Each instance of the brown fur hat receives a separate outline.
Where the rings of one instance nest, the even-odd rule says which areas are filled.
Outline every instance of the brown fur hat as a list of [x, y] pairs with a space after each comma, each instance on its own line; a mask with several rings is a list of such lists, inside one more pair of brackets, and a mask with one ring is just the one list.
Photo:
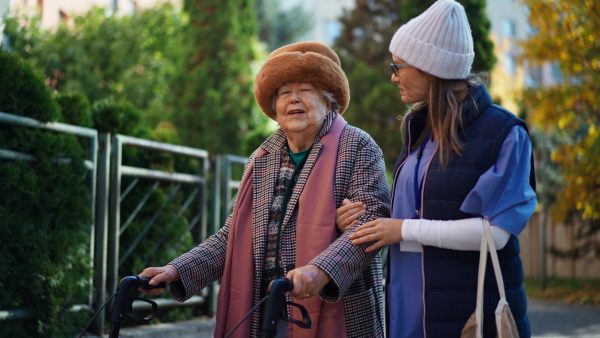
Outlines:
[[308, 82], [334, 95], [340, 106], [339, 114], [343, 114], [348, 105], [350, 97], [348, 81], [344, 72], [341, 67], [341, 63], [336, 53], [330, 47], [318, 42], [299, 42], [282, 47], [272, 52], [263, 66], [256, 76], [254, 87], [255, 98], [264, 113], [271, 118], [275, 118], [276, 114], [272, 107], [273, 98], [278, 88], [289, 82]]

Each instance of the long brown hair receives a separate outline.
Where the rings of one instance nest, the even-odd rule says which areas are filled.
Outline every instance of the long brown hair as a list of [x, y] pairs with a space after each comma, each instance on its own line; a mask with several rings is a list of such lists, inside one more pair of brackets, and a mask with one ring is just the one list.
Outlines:
[[[463, 105], [464, 101], [472, 98], [469, 94], [472, 88], [478, 87], [489, 79], [489, 75], [483, 71], [482, 73], [472, 74], [465, 79], [453, 80], [442, 79], [428, 74], [430, 78], [430, 85], [429, 102], [419, 102], [409, 107], [408, 113], [418, 111], [424, 109], [428, 110], [426, 125], [425, 130], [412, 148], [416, 148], [422, 143], [427, 131], [431, 130], [432, 138], [438, 142], [438, 155], [442, 166], [446, 166], [453, 155], [461, 155], [463, 145], [459, 138], [459, 132], [462, 128], [462, 123]], [[404, 133], [406, 120], [407, 119], [403, 119], [401, 129]]]

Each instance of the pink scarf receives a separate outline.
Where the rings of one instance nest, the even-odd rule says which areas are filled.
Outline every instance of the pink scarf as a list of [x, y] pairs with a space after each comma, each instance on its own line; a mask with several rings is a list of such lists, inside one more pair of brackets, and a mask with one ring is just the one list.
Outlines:
[[[253, 188], [252, 180], [254, 163], [250, 162], [239, 191], [233, 214], [227, 247], [226, 262], [219, 293], [216, 320], [215, 337], [223, 337], [233, 329], [252, 308], [254, 286], [254, 256], [252, 240], [253, 236], [252, 212], [253, 208]], [[336, 114], [330, 130], [321, 140], [323, 147], [299, 198], [299, 211], [296, 230], [296, 267], [304, 266], [336, 240], [335, 216], [336, 210], [333, 187], [340, 135], [346, 124], [341, 115]], [[303, 300], [293, 300], [308, 309], [312, 322], [312, 329], [303, 329], [289, 323], [287, 337], [301, 338], [318, 337], [345, 337], [345, 325], [342, 301], [335, 304], [323, 302], [318, 296]], [[233, 337], [248, 337], [250, 330], [250, 319], [248, 319], [234, 332]], [[294, 308], [290, 317], [300, 320], [302, 315]], [[255, 159], [268, 153], [261, 148], [255, 154]]]

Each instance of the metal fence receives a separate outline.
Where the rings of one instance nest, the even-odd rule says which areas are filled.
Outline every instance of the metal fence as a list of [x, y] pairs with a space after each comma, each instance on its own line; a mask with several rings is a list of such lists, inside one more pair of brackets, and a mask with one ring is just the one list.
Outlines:
[[[87, 138], [89, 142], [88, 155], [85, 161], [88, 171], [88, 183], [92, 198], [91, 209], [94, 216], [90, 229], [91, 238], [90, 253], [93, 260], [93, 290], [90, 294], [88, 304], [74, 305], [74, 308], [89, 307], [95, 312], [106, 302], [107, 294], [117, 289], [120, 268], [129, 259], [152, 256], [167, 238], [178, 241], [171, 253], [173, 254], [186, 238], [174, 238], [172, 232], [175, 222], [186, 216], [187, 234], [193, 234], [192, 242], [199, 243], [218, 230], [231, 210], [235, 193], [238, 189], [241, 170], [233, 170], [246, 162], [246, 158], [233, 155], [217, 155], [212, 166], [207, 151], [199, 149], [152, 141], [116, 134], [99, 133], [95, 130], [58, 123], [44, 123], [28, 118], [0, 113], [0, 124], [4, 124], [51, 130]], [[129, 165], [123, 162], [124, 151], [133, 148], [146, 152], [166, 154], [192, 159], [196, 163], [197, 173], [191, 173]], [[157, 299], [160, 309], [183, 306], [206, 305], [210, 315], [216, 308], [216, 285], [213, 284], [183, 304], [171, 299]], [[27, 309], [0, 310], [0, 320], [17, 320], [35, 317], [35, 312]], [[148, 211], [148, 200], [158, 188], [170, 191], [158, 208]], [[0, 148], [0, 159], [34, 161], [33, 156]], [[149, 250], [139, 249], [145, 237], [152, 230], [162, 233]], [[93, 333], [101, 335], [106, 316], [102, 313], [95, 319], [91, 329]], [[165, 210], [173, 205], [175, 196], [184, 196], [176, 206], [177, 212], [166, 219]], [[126, 233], [133, 222], [143, 225], [142, 230], [134, 233]], [[136, 206], [124, 214], [122, 208], [124, 200]], [[121, 248], [121, 237], [125, 234], [134, 239]], [[209, 180], [212, 180], [212, 202], [207, 197]], [[211, 204], [212, 222], [208, 223], [208, 208]], [[131, 201], [135, 196], [142, 197], [138, 200]]]
[[[98, 165], [98, 134], [96, 130], [87, 128], [59, 123], [45, 123], [29, 118], [0, 112], [0, 124], [33, 128], [74, 135], [82, 138], [88, 140], [87, 155], [84, 161], [88, 170], [87, 183], [90, 192], [92, 219], [95, 220], [96, 202], [96, 185]], [[17, 309], [15, 310], [0, 310], [0, 321], [5, 320], [18, 320], [36, 317], [34, 309]], [[18, 152], [8, 149], [0, 149], [0, 159], [20, 161], [36, 161], [36, 158], [30, 154]], [[90, 254], [94, 263], [94, 267], [97, 268], [98, 257], [95, 255], [98, 249], [95, 245], [97, 239], [96, 234], [96, 225], [95, 222], [90, 225], [90, 244], [89, 242]], [[74, 309], [78, 309], [82, 307], [92, 307], [94, 295], [90, 292], [87, 304], [74, 305]], [[66, 159], [56, 159], [56, 161], [63, 161]], [[94, 287], [98, 286], [94, 282]]]

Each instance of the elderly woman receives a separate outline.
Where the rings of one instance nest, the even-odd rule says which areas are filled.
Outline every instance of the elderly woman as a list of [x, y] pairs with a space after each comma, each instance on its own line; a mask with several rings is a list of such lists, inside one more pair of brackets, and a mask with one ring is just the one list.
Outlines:
[[[350, 101], [348, 83], [337, 55], [327, 46], [314, 42], [302, 42], [283, 47], [273, 52], [257, 75], [255, 83], [255, 98], [265, 114], [276, 121], [281, 128], [272, 134], [251, 156], [247, 163], [233, 212], [220, 231], [195, 248], [163, 267], [145, 269], [140, 277], [153, 277], [151, 284], [167, 281], [174, 298], [184, 301], [212, 282], [222, 279], [218, 303], [215, 336], [220, 337], [228, 333], [264, 296], [271, 280], [286, 277], [293, 280], [293, 290], [286, 296], [307, 308], [313, 322], [312, 330], [288, 325], [288, 335], [295, 337], [383, 337], [383, 291], [381, 281], [381, 260], [378, 251], [364, 251], [371, 243], [355, 246], [348, 237], [349, 231], [343, 234], [336, 229], [336, 210], [344, 199], [363, 201], [368, 208], [353, 227], [381, 217], [389, 217], [389, 193], [381, 150], [367, 133], [347, 124], [341, 116]], [[258, 336], [261, 313], [257, 311], [246, 321], [234, 332], [240, 337]], [[289, 317], [302, 319], [298, 311], [288, 306]], [[162, 291], [146, 290], [152, 294]]]

